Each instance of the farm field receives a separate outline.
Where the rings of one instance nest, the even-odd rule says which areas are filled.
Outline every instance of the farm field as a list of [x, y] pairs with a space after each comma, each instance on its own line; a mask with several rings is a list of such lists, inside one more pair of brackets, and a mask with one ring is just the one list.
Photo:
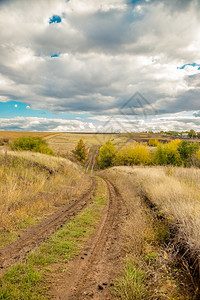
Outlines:
[[145, 133], [115, 134], [91, 134], [93, 133], [88, 134], [76, 133], [77, 134], [71, 133], [62, 133], [55, 135], [50, 135], [47, 137], [49, 145], [53, 149], [55, 153], [65, 156], [71, 156], [71, 151], [73, 150], [80, 139], [84, 139], [83, 140], [87, 147], [95, 146], [99, 146], [105, 143], [109, 140], [113, 142], [116, 147], [123, 147], [124, 145], [131, 144], [135, 141], [138, 142], [148, 142], [150, 138], [158, 139], [158, 140], [166, 142], [171, 140], [171, 137], [169, 136], [159, 134]]
[[[168, 166], [118, 166], [102, 170], [94, 168], [100, 145], [111, 139], [116, 148], [126, 143], [132, 143], [134, 139], [152, 138], [151, 134], [141, 135], [134, 133], [131, 140], [124, 134], [105, 135], [60, 133], [43, 136], [47, 141], [49, 147], [53, 149], [55, 156], [26, 151], [9, 151], [7, 145], [2, 147], [0, 154], [0, 177], [1, 181], [0, 202], [0, 299], [73, 299], [81, 300], [94, 299], [100, 300], [167, 299], [186, 300], [199, 299], [199, 233], [200, 191], [199, 187], [200, 169]], [[84, 141], [88, 150], [88, 157], [85, 163], [78, 162], [72, 152], [80, 138]], [[165, 137], [152, 136], [158, 139]]]
[[50, 137], [50, 136], [59, 134], [60, 133], [43, 132], [30, 132], [20, 131], [22, 132], [16, 131], [0, 131], [0, 139], [2, 139], [7, 138], [12, 140], [21, 136], [37, 136], [45, 138]]

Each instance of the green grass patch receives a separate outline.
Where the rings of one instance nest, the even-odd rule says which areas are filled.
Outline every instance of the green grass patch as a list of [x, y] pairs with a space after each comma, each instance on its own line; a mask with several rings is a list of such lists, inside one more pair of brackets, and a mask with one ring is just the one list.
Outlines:
[[36, 219], [32, 217], [29, 217], [19, 223], [17, 226], [19, 229], [24, 229], [28, 227], [28, 226], [32, 226], [37, 224], [37, 220]]
[[133, 260], [130, 258], [126, 260], [125, 261], [124, 270], [122, 275], [115, 282], [113, 289], [113, 294], [119, 299], [126, 300], [135, 299], [133, 300], [138, 300], [147, 299], [147, 290], [145, 284], [145, 273], [141, 269], [137, 267]]
[[4, 232], [0, 232], [0, 249], [4, 248], [4, 246], [12, 242], [17, 239], [18, 236], [16, 232], [12, 231], [4, 231], [6, 232], [2, 231]]
[[18, 264], [8, 270], [0, 280], [0, 299], [28, 300], [29, 299], [48, 299], [48, 288], [47, 275], [49, 276], [51, 270], [51, 266], [55, 263], [69, 261], [79, 254], [84, 242], [93, 233], [95, 226], [101, 218], [101, 212], [105, 205], [107, 200], [107, 189], [102, 179], [97, 178], [98, 183], [95, 195], [92, 204], [76, 217], [71, 218], [69, 222], [53, 235], [36, 250], [29, 254], [25, 263], [23, 264]]

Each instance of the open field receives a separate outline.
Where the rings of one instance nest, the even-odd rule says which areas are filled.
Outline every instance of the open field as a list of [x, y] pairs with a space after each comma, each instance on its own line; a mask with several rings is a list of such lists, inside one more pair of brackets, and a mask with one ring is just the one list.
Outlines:
[[12, 140], [19, 137], [24, 136], [34, 136], [38, 137], [47, 138], [51, 136], [59, 134], [60, 133], [43, 132], [32, 132], [20, 131], [22, 132], [16, 131], [0, 131], [0, 139], [8, 138], [8, 139]]
[[92, 146], [100, 146], [105, 143], [109, 140], [111, 140], [117, 148], [129, 144], [133, 144], [134, 141], [141, 142], [148, 142], [150, 138], [154, 138], [164, 142], [170, 141], [172, 137], [166, 135], [147, 133], [134, 133], [126, 134], [128, 133], [116, 134], [86, 134], [76, 133], [78, 134], [72, 133], [61, 133], [52, 137], [51, 134], [48, 138], [48, 143], [55, 153], [61, 155], [65, 156], [70, 157], [72, 151], [75, 147], [79, 140], [82, 139], [88, 148]]
[[[192, 168], [135, 166], [131, 167], [114, 167], [100, 171], [95, 171], [95, 163], [100, 145], [111, 139], [117, 148], [127, 142], [127, 136], [122, 134], [107, 135], [80, 134], [61, 133], [61, 134], [47, 136], [49, 146], [60, 156], [50, 156], [38, 153], [0, 150], [0, 206], [1, 210], [0, 219], [0, 299], [29, 299], [112, 300], [154, 300], [158, 299], [189, 300], [199, 300], [199, 232], [200, 194], [199, 190], [200, 170]], [[89, 157], [85, 165], [77, 164], [72, 152], [81, 137], [88, 148]], [[132, 143], [139, 135], [135, 134], [128, 142]], [[73, 158], [74, 162], [63, 157]], [[146, 134], [148, 138], [153, 137]]]

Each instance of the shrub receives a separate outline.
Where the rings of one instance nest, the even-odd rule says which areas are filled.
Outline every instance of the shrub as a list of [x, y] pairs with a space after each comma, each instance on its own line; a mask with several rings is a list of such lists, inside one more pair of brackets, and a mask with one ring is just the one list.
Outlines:
[[159, 143], [156, 150], [154, 160], [156, 164], [161, 165], [170, 165], [179, 166], [182, 164], [182, 160], [181, 159], [180, 154], [178, 151], [178, 147], [180, 143], [180, 140], [170, 141], [172, 142], [165, 144]]
[[148, 141], [149, 146], [156, 147], [158, 144], [159, 143], [157, 139], [154, 139], [153, 138], [149, 139], [149, 143]]
[[151, 161], [151, 155], [149, 151], [147, 146], [140, 144], [135, 144], [135, 145], [132, 150], [132, 164], [137, 165], [142, 165], [140, 164], [148, 165]]
[[200, 167], [200, 150], [198, 150], [195, 154], [193, 159], [194, 161], [194, 165], [198, 167]]
[[186, 141], [181, 141], [181, 142], [178, 147], [178, 151], [183, 162], [185, 166], [187, 165], [191, 165], [192, 163], [192, 156], [198, 151], [199, 147], [199, 145], [195, 143], [189, 143]]
[[30, 137], [32, 136], [27, 137], [23, 136], [25, 137], [20, 137], [14, 140], [12, 144], [11, 143], [11, 148], [12, 150], [21, 151], [28, 151], [39, 152], [44, 154], [53, 155], [54, 153], [47, 145], [46, 141], [39, 137]]
[[100, 148], [98, 158], [97, 157], [97, 162], [100, 168], [104, 169], [105, 168], [112, 166], [115, 159], [116, 154], [116, 150], [114, 144], [110, 141], [107, 142], [107, 143]]
[[80, 139], [75, 149], [75, 154], [78, 160], [82, 162], [83, 161], [86, 159], [87, 155], [87, 153], [85, 145], [82, 139]]
[[117, 152], [116, 157], [114, 163], [116, 165], [146, 165], [150, 164], [151, 160], [151, 155], [146, 145], [140, 144], [135, 143], [133, 147], [130, 146], [130, 145], [121, 149], [121, 150]]
[[196, 137], [196, 132], [192, 129], [191, 129], [188, 134], [189, 137], [192, 138]]
[[114, 162], [115, 165], [132, 165], [132, 149], [130, 145], [126, 147], [124, 147], [119, 151], [116, 153], [116, 156]]

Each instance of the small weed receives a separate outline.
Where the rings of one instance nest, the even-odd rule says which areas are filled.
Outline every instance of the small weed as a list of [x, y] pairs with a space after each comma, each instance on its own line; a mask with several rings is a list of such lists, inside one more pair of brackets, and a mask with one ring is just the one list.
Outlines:
[[150, 265], [154, 264], [156, 262], [157, 256], [158, 255], [157, 252], [153, 251], [154, 252], [151, 252], [145, 255], [145, 262]]
[[24, 229], [29, 226], [32, 225], [36, 224], [36, 220], [33, 219], [35, 218], [28, 217], [28, 218], [20, 222], [17, 227], [20, 229]]
[[132, 300], [130, 299], [139, 300], [146, 299], [147, 294], [147, 290], [145, 284], [145, 274], [139, 267], [138, 269], [132, 259], [128, 259], [125, 263], [124, 271], [122, 276], [116, 280], [113, 290], [113, 293], [118, 297], [123, 300]]

